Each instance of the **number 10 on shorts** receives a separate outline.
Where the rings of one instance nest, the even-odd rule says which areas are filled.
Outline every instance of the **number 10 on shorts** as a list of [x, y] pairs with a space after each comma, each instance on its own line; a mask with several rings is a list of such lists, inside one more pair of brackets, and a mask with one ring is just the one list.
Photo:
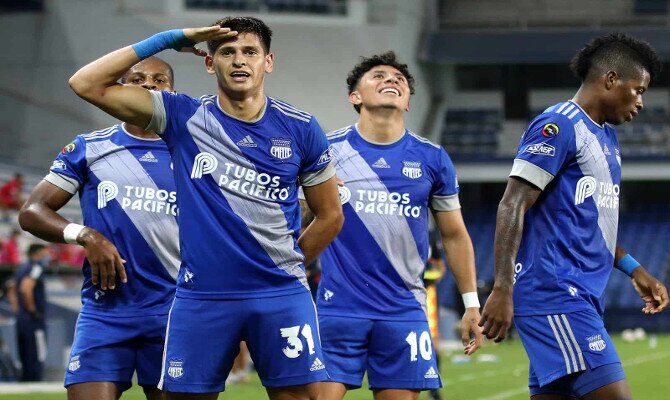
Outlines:
[[432, 345], [430, 336], [427, 331], [423, 331], [417, 341], [417, 332], [410, 332], [405, 340], [409, 344], [411, 353], [411, 362], [417, 361], [417, 356], [419, 351], [420, 351], [422, 358], [427, 361], [432, 359]]
[[287, 339], [288, 346], [281, 349], [285, 356], [292, 359], [299, 357], [304, 348], [303, 343], [299, 336], [300, 335], [306, 340], [310, 356], [315, 353], [314, 347], [314, 343], [311, 326], [309, 324], [305, 324], [302, 328], [300, 326], [296, 326], [285, 328], [280, 328], [281, 336]]

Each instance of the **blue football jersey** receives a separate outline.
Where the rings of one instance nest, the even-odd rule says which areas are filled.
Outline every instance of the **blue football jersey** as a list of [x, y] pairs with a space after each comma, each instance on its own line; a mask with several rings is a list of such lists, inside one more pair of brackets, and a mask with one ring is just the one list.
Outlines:
[[118, 283], [114, 290], [102, 290], [91, 282], [91, 269], [88, 259], [84, 261], [83, 272], [85, 277], [82, 292], [83, 312], [121, 316], [135, 316], [167, 313], [174, 295], [176, 278], [179, 266], [179, 250], [177, 218], [176, 188], [171, 169], [171, 159], [166, 145], [161, 139], [142, 139], [130, 135], [120, 124], [106, 129], [78, 136], [58, 154], [45, 180], [73, 194], [78, 192], [83, 215], [83, 223], [99, 232], [113, 243], [126, 263], [127, 283]]
[[331, 155], [325, 135], [314, 117], [279, 100], [268, 97], [260, 117], [254, 122], [243, 121], [226, 114], [220, 107], [216, 96], [204, 96], [197, 100], [186, 95], [152, 91], [154, 112], [150, 126], [160, 133], [167, 143], [173, 158], [180, 210], [180, 226], [182, 265], [178, 279], [177, 296], [191, 298], [252, 298], [303, 293], [308, 289], [303, 263], [304, 257], [297, 243], [300, 227], [300, 211], [297, 199], [298, 183], [309, 186], [321, 183], [334, 175], [334, 169], [329, 166]]
[[396, 142], [388, 144], [371, 143], [362, 137], [355, 126], [349, 126], [328, 135], [334, 154], [333, 162], [339, 179], [345, 183], [339, 190], [345, 217], [344, 227], [338, 236], [321, 255], [322, 276], [317, 299], [319, 315], [347, 316], [400, 321], [425, 321], [426, 293], [423, 281], [423, 274], [429, 250], [428, 233], [428, 210], [449, 211], [459, 209], [458, 188], [455, 168], [444, 149], [408, 131]]
[[598, 313], [603, 314], [603, 293], [613, 265], [617, 234], [621, 165], [620, 151], [614, 128], [609, 125], [597, 125], [575, 102], [569, 101], [552, 106], [533, 120], [522, 137], [510, 176], [520, 177], [543, 190], [537, 201], [526, 213], [523, 234], [516, 260], [514, 297], [515, 313], [521, 315], [555, 314], [595, 308]]

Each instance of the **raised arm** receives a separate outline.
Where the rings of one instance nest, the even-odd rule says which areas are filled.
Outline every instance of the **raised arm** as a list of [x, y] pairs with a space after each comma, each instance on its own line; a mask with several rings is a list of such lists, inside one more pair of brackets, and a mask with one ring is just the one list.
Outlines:
[[132, 85], [125, 85], [118, 83], [119, 79], [136, 63], [159, 52], [170, 48], [203, 56], [207, 53], [193, 47], [198, 42], [223, 39], [238, 34], [227, 28], [222, 28], [218, 26], [191, 28], [162, 32], [136, 44], [116, 50], [88, 64], [80, 69], [67, 81], [77, 95], [111, 115], [125, 122], [142, 127], [148, 126], [153, 114], [152, 100], [150, 93], [141, 87]]
[[[476, 295], [477, 290], [474, 251], [471, 240], [464, 223], [460, 209], [450, 211], [438, 211], [433, 214], [442, 238], [443, 247], [450, 267], [457, 284], [460, 294], [467, 296]], [[465, 348], [465, 353], [469, 355], [473, 353], [482, 345], [483, 339], [480, 327], [477, 325], [480, 319], [479, 302], [466, 303], [466, 309], [461, 322], [462, 342]], [[471, 335], [475, 337], [471, 342]]]
[[479, 325], [483, 327], [483, 333], [489, 338], [499, 342], [505, 339], [508, 330], [512, 323], [513, 311], [513, 304], [514, 266], [523, 231], [525, 213], [537, 200], [541, 193], [540, 189], [524, 180], [516, 177], [510, 177], [504, 194], [498, 208], [494, 244], [494, 258], [495, 280], [493, 290], [484, 307]]
[[112, 243], [93, 228], [85, 227], [75, 234], [71, 241], [66, 241], [66, 227], [71, 226], [76, 226], [56, 212], [68, 202], [74, 195], [45, 180], [37, 184], [20, 211], [19, 216], [19, 223], [24, 230], [42, 239], [56, 243], [66, 243], [75, 241], [84, 247], [87, 259], [91, 265], [91, 278], [94, 285], [100, 284], [101, 289], [114, 289], [116, 284], [116, 276], [118, 273], [120, 282], [127, 283], [127, 278], [123, 264], [125, 263]]
[[344, 218], [337, 188], [337, 177], [335, 175], [326, 181], [314, 186], [303, 186], [306, 208], [303, 207], [303, 216], [309, 210], [314, 217], [312, 221], [302, 232], [298, 240], [298, 244], [302, 251], [305, 257], [305, 265], [308, 265], [315, 260], [320, 253], [328, 246], [340, 231], [344, 222]]

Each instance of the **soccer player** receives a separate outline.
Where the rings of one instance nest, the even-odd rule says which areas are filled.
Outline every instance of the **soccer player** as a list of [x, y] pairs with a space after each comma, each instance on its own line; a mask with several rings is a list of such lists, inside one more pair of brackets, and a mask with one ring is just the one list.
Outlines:
[[41, 381], [43, 377], [43, 369], [46, 358], [46, 328], [44, 316], [46, 308], [46, 296], [43, 277], [44, 270], [49, 264], [51, 260], [48, 246], [40, 244], [31, 244], [28, 250], [28, 260], [17, 272], [14, 279], [16, 292], [14, 296], [9, 296], [16, 299], [15, 311], [17, 318], [16, 324], [18, 348], [22, 366], [21, 381]]
[[[64, 382], [70, 400], [100, 399], [115, 400], [130, 386], [134, 371], [149, 400], [161, 399], [161, 392], [157, 388], [169, 308], [174, 294], [179, 262], [176, 191], [167, 145], [153, 132], [144, 130], [142, 126], [124, 123], [77, 137], [58, 154], [49, 174], [34, 189], [20, 214], [20, 223], [24, 229], [45, 240], [60, 243], [64, 242], [83, 245], [86, 255], [83, 270], [82, 306]], [[125, 69], [121, 82], [148, 95], [148, 89], [172, 90], [174, 77], [171, 66], [157, 58], [149, 58]], [[78, 192], [85, 226], [72, 223], [55, 213]]]
[[[168, 326], [161, 384], [168, 399], [186, 398], [215, 399], [222, 390], [242, 339], [246, 342], [262, 382], [271, 399], [315, 399], [319, 382], [327, 378], [320, 346], [316, 315], [305, 277], [304, 264], [312, 261], [332, 240], [339, 231], [343, 220], [327, 139], [313, 116], [282, 101], [264, 95], [265, 74], [272, 72], [275, 56], [270, 52], [271, 30], [257, 18], [237, 17], [220, 20], [213, 26], [163, 32], [136, 44], [113, 52], [80, 69], [68, 82], [77, 94], [110, 114], [128, 122], [155, 130], [166, 142], [172, 155], [178, 195], [182, 263]], [[208, 40], [208, 53], [205, 58], [206, 71], [217, 78], [217, 94], [194, 99], [185, 95], [154, 91], [148, 92], [115, 83], [124, 70], [139, 60], [168, 48], [184, 49], [203, 55], [193, 44]], [[300, 215], [297, 197], [298, 183], [303, 186], [308, 203], [315, 212], [315, 219], [299, 237]]]
[[324, 384], [323, 399], [343, 399], [347, 389], [360, 387], [364, 373], [368, 373], [369, 385], [377, 400], [392, 400], [418, 399], [421, 390], [434, 389], [441, 387], [428, 321], [423, 273], [428, 256], [428, 211], [432, 212], [442, 236], [448, 260], [467, 306], [461, 328], [465, 354], [473, 354], [481, 344], [482, 336], [477, 325], [480, 315], [477, 297], [473, 247], [461, 216], [456, 171], [445, 149], [405, 129], [404, 116], [408, 110], [414, 82], [406, 65], [399, 62], [392, 51], [362, 59], [349, 74], [347, 81], [349, 93], [348, 99], [360, 116], [357, 123], [329, 134], [328, 138], [333, 148], [337, 176], [344, 183], [339, 189], [345, 215], [343, 230], [321, 256], [322, 275], [317, 300], [322, 342], [331, 381]]
[[494, 253], [496, 279], [493, 290], [485, 306], [480, 324], [487, 336], [498, 342], [505, 338], [513, 316], [515, 325], [530, 360], [529, 386], [531, 398], [538, 400], [578, 398], [593, 400], [622, 400], [632, 398], [619, 357], [603, 324], [603, 294], [613, 266], [628, 274], [645, 304], [642, 312], [652, 314], [662, 311], [668, 304], [668, 294], [665, 287], [616, 244], [621, 173], [621, 156], [614, 126], [632, 120], [644, 106], [642, 98], [652, 78], [660, 71], [660, 62], [655, 52], [647, 43], [623, 34], [612, 34], [594, 39], [576, 54], [570, 67], [582, 83], [574, 98], [550, 107], [532, 121], [522, 137], [506, 189], [498, 209]]

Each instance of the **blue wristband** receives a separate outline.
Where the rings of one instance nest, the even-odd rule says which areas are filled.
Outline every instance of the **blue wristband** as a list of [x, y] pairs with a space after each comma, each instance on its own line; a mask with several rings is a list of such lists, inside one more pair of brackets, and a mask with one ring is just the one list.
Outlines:
[[139, 59], [142, 60], [152, 56], [164, 50], [171, 48], [178, 51], [185, 47], [193, 47], [196, 43], [186, 37], [182, 29], [176, 29], [172, 30], [161, 32], [150, 37], [133, 45], [132, 46]]
[[633, 270], [642, 265], [629, 254], [625, 255], [627, 256], [622, 257], [616, 265], [616, 268], [625, 273], [629, 276], [633, 276], [632, 275]]

